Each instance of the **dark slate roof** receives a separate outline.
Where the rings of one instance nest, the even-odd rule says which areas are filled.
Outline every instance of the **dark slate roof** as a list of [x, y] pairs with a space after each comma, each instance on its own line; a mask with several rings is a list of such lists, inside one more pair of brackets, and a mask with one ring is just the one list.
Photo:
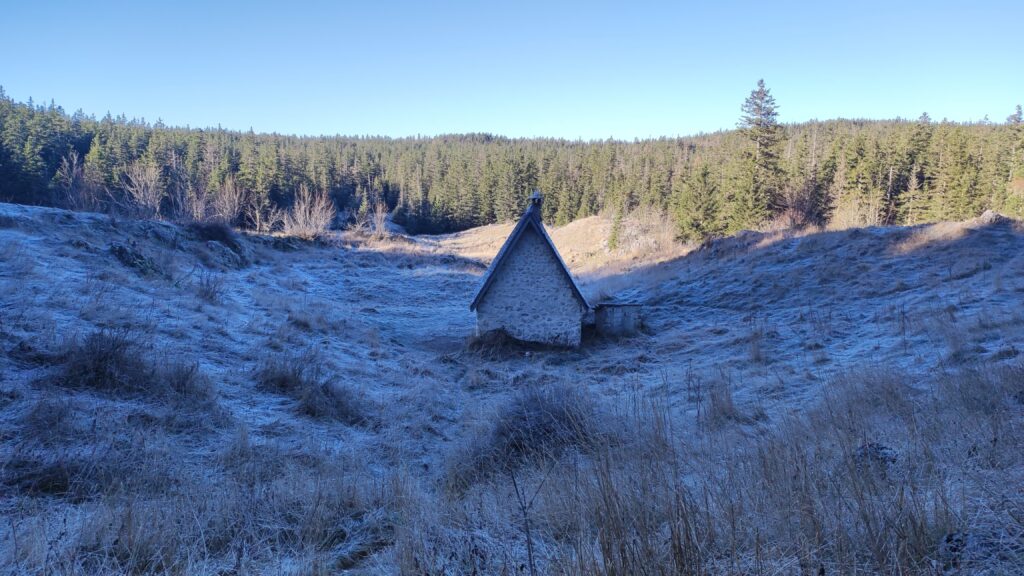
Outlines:
[[541, 205], [539, 195], [535, 193], [529, 206], [503, 245], [483, 276], [481, 285], [470, 306], [470, 310], [475, 310], [477, 306], [491, 286], [498, 270], [519, 240], [526, 229], [533, 228], [546, 243], [555, 256], [560, 269], [568, 280], [573, 291], [586, 308], [590, 307], [574, 279], [546, 231], [541, 220]]

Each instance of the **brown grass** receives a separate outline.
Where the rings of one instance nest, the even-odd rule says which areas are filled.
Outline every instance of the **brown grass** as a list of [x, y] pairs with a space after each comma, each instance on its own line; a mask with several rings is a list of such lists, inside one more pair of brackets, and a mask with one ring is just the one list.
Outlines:
[[[1016, 574], [1024, 556], [1024, 500], [1018, 491], [1024, 457], [1018, 449], [1024, 439], [1022, 368], [980, 368], [944, 375], [933, 391], [918, 391], [901, 372], [890, 370], [859, 371], [833, 380], [820, 407], [785, 417], [761, 435], [747, 435], [734, 427], [674, 429], [663, 405], [642, 403], [623, 412], [633, 433], [615, 443], [602, 442], [587, 451], [553, 452], [531, 461], [499, 440], [506, 435], [471, 433], [485, 448], [467, 452], [518, 464], [520, 483], [541, 487], [531, 520], [540, 553], [538, 573], [579, 574], [719, 574], [836, 573], [931, 574], [944, 569]], [[400, 538], [402, 570], [423, 569], [426, 558], [432, 571], [500, 571], [503, 562], [492, 547], [474, 557], [471, 538], [448, 537], [448, 549], [438, 528], [416, 527], [423, 541]], [[475, 476], [476, 486], [446, 512], [469, 523], [454, 531], [462, 534], [517, 525], [520, 517], [504, 476]], [[511, 409], [511, 419], [495, 418], [495, 429], [529, 420]], [[481, 461], [456, 451], [451, 465]], [[514, 548], [516, 562], [525, 562], [522, 548]]]
[[356, 390], [344, 384], [330, 379], [323, 359], [313, 348], [300, 353], [284, 351], [269, 357], [258, 366], [254, 376], [257, 382], [262, 388], [286, 395], [296, 400], [296, 412], [310, 417], [339, 421], [353, 426], [372, 424], [376, 419], [371, 407]]
[[168, 402], [175, 407], [210, 411], [215, 409], [216, 402], [212, 384], [197, 365], [172, 362], [152, 362], [150, 353], [139, 335], [127, 329], [95, 331], [81, 339], [74, 339], [66, 347], [55, 381], [58, 385], [69, 388], [95, 391], [115, 395], [139, 395]]
[[[165, 453], [159, 461], [173, 464], [172, 468], [151, 468], [148, 462], [107, 456], [107, 460], [134, 464], [136, 471], [121, 470], [130, 478], [165, 479], [162, 483], [121, 485], [91, 495], [91, 504], [75, 514], [53, 507], [4, 527], [9, 548], [3, 564], [20, 573], [75, 574], [246, 574], [263, 572], [258, 566], [292, 565], [305, 574], [326, 574], [345, 570], [389, 543], [392, 528], [387, 516], [381, 512], [391, 499], [387, 490], [376, 485], [356, 458], [348, 454], [327, 452], [313, 445], [290, 449], [253, 445], [241, 434], [218, 461], [191, 462], [180, 453]], [[80, 482], [92, 473], [77, 467], [64, 474], [70, 483]]]
[[579, 388], [565, 383], [546, 387], [531, 387], [514, 395], [503, 405], [499, 407], [485, 429], [476, 431], [466, 444], [458, 446], [448, 459], [446, 486], [457, 492], [496, 473], [512, 471], [526, 464], [561, 456], [566, 451], [572, 449], [584, 450], [610, 438], [603, 432], [608, 428], [601, 424], [598, 409], [593, 398]]

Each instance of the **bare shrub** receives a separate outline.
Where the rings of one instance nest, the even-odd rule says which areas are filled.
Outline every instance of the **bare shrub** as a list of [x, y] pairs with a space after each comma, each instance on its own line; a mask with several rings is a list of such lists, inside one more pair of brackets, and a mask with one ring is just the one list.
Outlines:
[[382, 202], [376, 202], [371, 214], [372, 225], [374, 237], [380, 241], [390, 235], [387, 227], [387, 219], [388, 213], [386, 204]]
[[615, 244], [611, 249], [646, 257], [650, 256], [675, 254], [680, 250], [680, 245], [676, 238], [677, 233], [675, 224], [670, 216], [664, 212], [655, 208], [644, 207], [621, 217], [620, 228]]
[[150, 159], [138, 159], [124, 168], [122, 175], [122, 186], [136, 211], [140, 216], [150, 218], [159, 216], [162, 201], [166, 193], [160, 181], [160, 169], [156, 162]]
[[165, 160], [166, 176], [164, 180], [164, 186], [170, 202], [170, 206], [174, 218], [180, 221], [188, 222], [205, 221], [208, 216], [210, 199], [203, 182], [198, 182], [191, 176], [182, 156], [175, 150], [171, 149]]
[[827, 227], [833, 230], [843, 230], [851, 228], [870, 226], [878, 226], [884, 223], [883, 216], [883, 208], [876, 199], [865, 201], [855, 198], [838, 198]]
[[220, 303], [224, 290], [225, 281], [223, 275], [207, 270], [203, 270], [200, 274], [195, 286], [197, 295], [205, 301], [212, 304]]
[[283, 352], [268, 358], [259, 365], [254, 375], [257, 382], [262, 388], [282, 394], [297, 400], [296, 412], [310, 417], [334, 420], [350, 425], [366, 425], [373, 422], [370, 409], [353, 388], [327, 379], [324, 361], [314, 349], [299, 354]]
[[236, 184], [233, 176], [229, 175], [225, 179], [218, 192], [213, 197], [211, 204], [213, 220], [229, 226], [235, 225], [240, 217], [245, 206], [245, 190]]
[[303, 183], [296, 194], [292, 209], [284, 216], [283, 225], [284, 234], [301, 238], [307, 240], [313, 240], [317, 239], [327, 232], [335, 216], [336, 211], [332, 201], [327, 195], [321, 192], [313, 192]]
[[60, 199], [62, 204], [73, 210], [97, 210], [100, 206], [100, 202], [95, 189], [85, 176], [84, 163], [76, 150], [70, 150], [62, 159], [54, 178], [62, 195]]
[[283, 223], [285, 216], [283, 212], [272, 204], [267, 196], [254, 193], [249, 193], [245, 201], [243, 207], [243, 212], [248, 225], [258, 233], [270, 233]]

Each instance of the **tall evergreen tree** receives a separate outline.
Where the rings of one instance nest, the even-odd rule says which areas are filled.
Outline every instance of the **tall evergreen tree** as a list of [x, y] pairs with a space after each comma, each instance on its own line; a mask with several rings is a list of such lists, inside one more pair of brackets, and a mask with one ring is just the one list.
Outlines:
[[675, 211], [678, 235], [683, 240], [702, 242], [721, 233], [723, 229], [720, 217], [719, 192], [717, 184], [707, 164], [701, 164], [691, 176], [683, 181], [677, 192]]
[[782, 128], [778, 122], [777, 104], [763, 80], [759, 78], [757, 85], [742, 105], [742, 115], [738, 125], [752, 145], [747, 153], [748, 163], [747, 168], [749, 172], [743, 184], [750, 190], [739, 190], [738, 216], [747, 225], [754, 225], [773, 214], [783, 209], [780, 191], [782, 173], [779, 164], [779, 148], [783, 135]]

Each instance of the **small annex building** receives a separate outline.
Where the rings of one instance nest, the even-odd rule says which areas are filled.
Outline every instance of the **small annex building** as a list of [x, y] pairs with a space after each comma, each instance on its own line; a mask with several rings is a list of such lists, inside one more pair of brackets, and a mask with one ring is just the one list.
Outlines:
[[530, 197], [528, 207], [483, 276], [481, 285], [470, 306], [477, 314], [477, 335], [500, 330], [519, 340], [560, 346], [575, 347], [580, 345], [582, 325], [590, 307], [545, 229], [541, 215], [543, 197], [537, 190]]

